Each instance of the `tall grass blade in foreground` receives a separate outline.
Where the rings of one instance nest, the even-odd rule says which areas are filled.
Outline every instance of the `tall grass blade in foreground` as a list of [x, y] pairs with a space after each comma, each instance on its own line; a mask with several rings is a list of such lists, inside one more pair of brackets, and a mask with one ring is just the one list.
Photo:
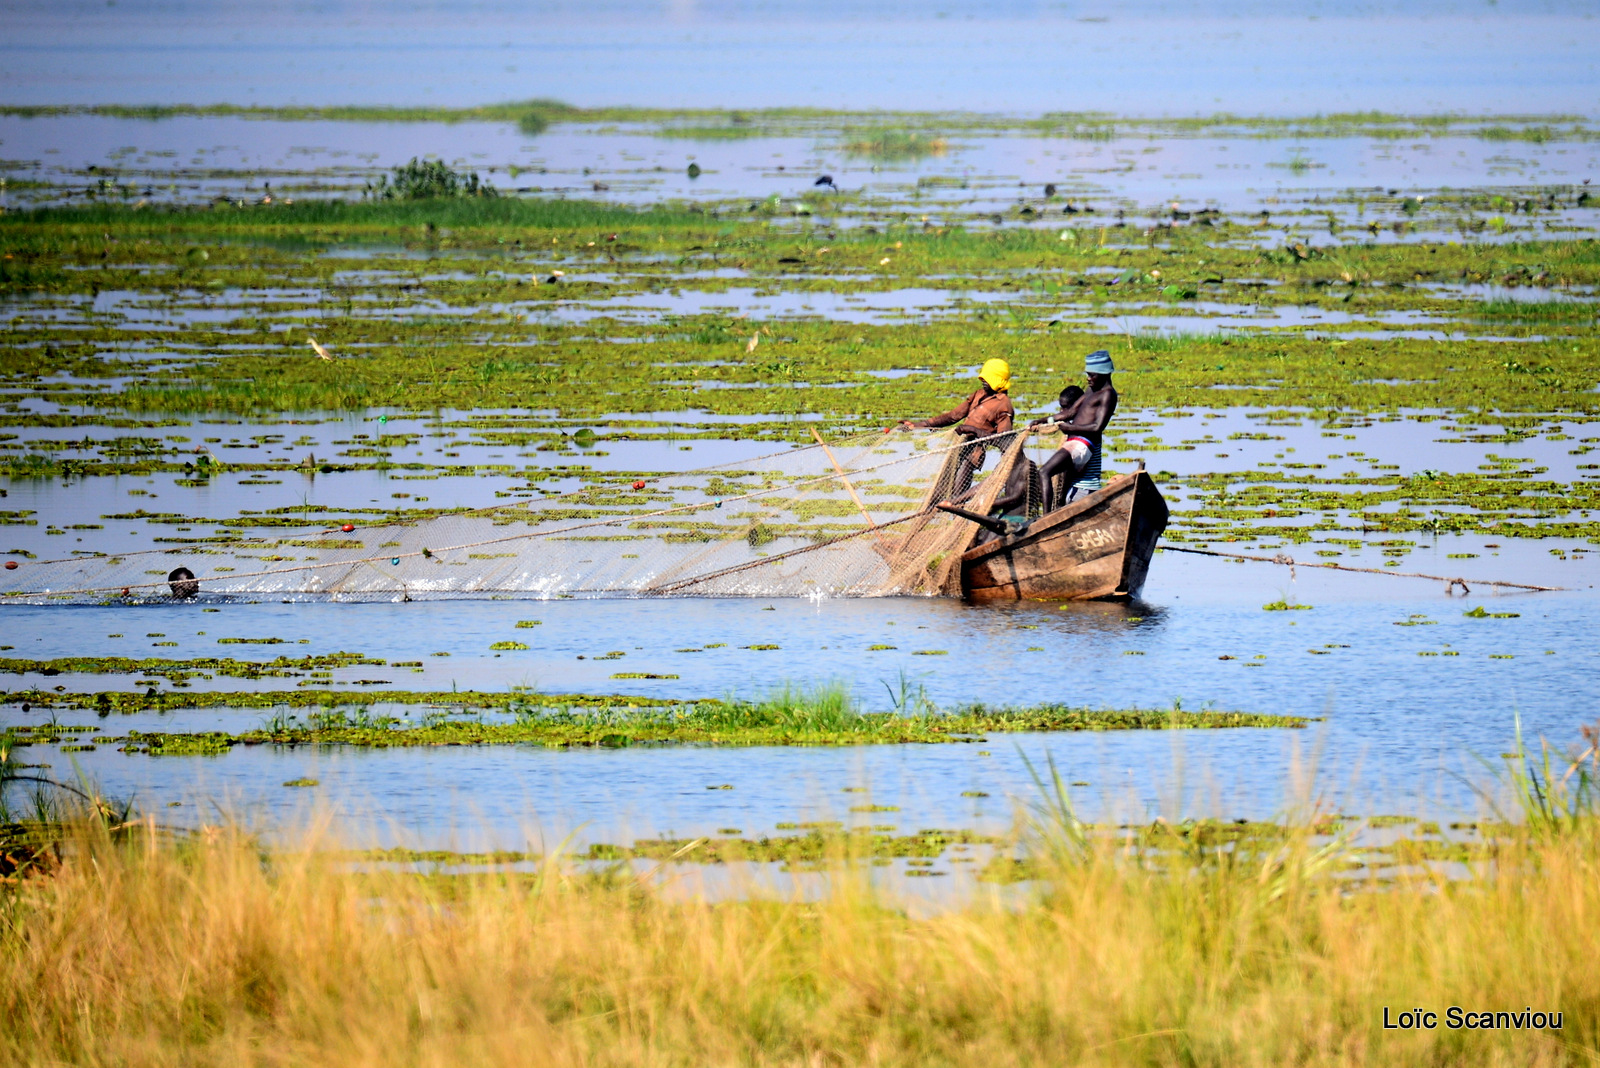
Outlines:
[[1510, 815], [1520, 815], [1523, 825], [1536, 836], [1547, 837], [1577, 833], [1595, 820], [1600, 799], [1600, 781], [1595, 773], [1600, 770], [1600, 723], [1582, 729], [1587, 748], [1568, 761], [1564, 771], [1553, 762], [1551, 745], [1541, 737], [1538, 760], [1527, 750], [1519, 714], [1515, 718], [1515, 748], [1505, 756], [1506, 766], [1502, 782], [1508, 789], [1516, 811]]
[[1088, 858], [1090, 846], [1087, 827], [1078, 817], [1067, 787], [1059, 772], [1052, 754], [1047, 754], [1048, 784], [1041, 776], [1031, 761], [1019, 748], [1019, 753], [1039, 795], [1033, 805], [1033, 816], [1028, 825], [1031, 836], [1032, 851], [1039, 860], [1058, 869], [1080, 863]]

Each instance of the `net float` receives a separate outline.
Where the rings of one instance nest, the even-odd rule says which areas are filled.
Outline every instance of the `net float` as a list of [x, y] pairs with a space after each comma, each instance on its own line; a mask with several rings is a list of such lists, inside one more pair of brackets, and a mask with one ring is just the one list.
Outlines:
[[642, 480], [637, 480], [631, 484], [634, 490], [642, 490], [646, 488], [646, 482]]
[[340, 527], [341, 531], [346, 533], [353, 532], [355, 528], [353, 524], [346, 523]]
[[5, 561], [5, 570], [14, 570], [18, 568], [18, 562], [11, 560]]
[[399, 557], [394, 557], [396, 558], [391, 558], [391, 565], [395, 566], [399, 565], [401, 561]]

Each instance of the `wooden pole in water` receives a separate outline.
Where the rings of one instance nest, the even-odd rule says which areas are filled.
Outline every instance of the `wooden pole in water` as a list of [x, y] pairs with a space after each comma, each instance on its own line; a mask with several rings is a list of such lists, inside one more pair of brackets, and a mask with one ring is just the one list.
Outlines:
[[[869, 530], [876, 531], [879, 525], [872, 518], [862, 499], [858, 494], [834, 454], [817, 429], [813, 427], [811, 432], [817, 443], [821, 446], [867, 524]], [[882, 538], [880, 534], [877, 539], [882, 543]]]

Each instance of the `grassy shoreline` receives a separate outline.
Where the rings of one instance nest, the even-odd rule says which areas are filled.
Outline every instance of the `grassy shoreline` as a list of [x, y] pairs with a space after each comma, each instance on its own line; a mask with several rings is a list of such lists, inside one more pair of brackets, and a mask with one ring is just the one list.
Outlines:
[[[894, 837], [827, 833], [719, 845], [727, 859], [777, 862], [813, 881], [793, 892], [732, 875], [709, 894], [676, 863], [711, 841], [655, 842], [548, 856], [351, 850], [318, 822], [273, 852], [230, 825], [175, 836], [142, 821], [79, 820], [23, 873], [0, 880], [0, 1063], [392, 1064], [709, 1065], [1341, 1065], [1586, 1065], [1600, 1055], [1600, 974], [1593, 966], [1600, 899], [1600, 824], [1587, 801], [1559, 829], [1537, 820], [1496, 826], [1493, 850], [1467, 855], [1452, 878], [1396, 855], [1384, 873], [1351, 871], [1360, 851], [1311, 816], [1272, 825], [1132, 828], [1097, 834], [1050, 801], [1048, 787], [1020, 842], [1027, 886], [944, 897], [932, 908], [895, 883], [874, 884], [865, 873], [885, 861], [907, 874], [1003, 843], [941, 830]], [[1419, 1006], [1439, 1014], [1437, 1028], [1396, 1030], [1384, 1022]], [[461, 862], [490, 868], [453, 875], [439, 868]], [[1466, 1012], [1490, 1014], [1485, 1027], [1464, 1026]]]

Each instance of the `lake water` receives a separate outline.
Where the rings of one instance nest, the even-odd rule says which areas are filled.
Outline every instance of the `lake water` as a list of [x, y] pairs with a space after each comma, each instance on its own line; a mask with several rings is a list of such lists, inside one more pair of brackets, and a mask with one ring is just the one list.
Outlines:
[[[832, 176], [837, 195], [810, 202], [831, 226], [879, 225], [907, 214], [980, 230], [997, 225], [1084, 229], [1084, 241], [1124, 215], [1137, 231], [1164, 221], [1172, 208], [1212, 208], [1256, 228], [1263, 210], [1273, 218], [1242, 241], [1269, 246], [1294, 238], [1370, 242], [1461, 240], [1459, 212], [1425, 203], [1441, 196], [1451, 205], [1461, 189], [1497, 190], [1516, 197], [1570, 189], [1600, 175], [1600, 140], [1501, 141], [1463, 135], [1383, 137], [1257, 136], [1248, 129], [1220, 129], [1172, 139], [1135, 135], [1088, 140], [995, 130], [951, 131], [947, 151], [910, 160], [878, 161], [851, 156], [839, 123], [816, 121], [808, 134], [703, 140], [661, 136], [660, 127], [641, 124], [558, 124], [533, 137], [509, 123], [262, 121], [231, 117], [177, 117], [154, 122], [85, 115], [39, 117], [0, 116], [0, 149], [20, 176], [47, 186], [0, 191], [0, 204], [28, 205], [112, 176], [131, 192], [165, 201], [202, 202], [215, 198], [358, 196], [365, 183], [414, 157], [431, 155], [480, 173], [496, 187], [529, 195], [604, 199], [639, 205], [678, 200], [734, 212], [775, 197], [778, 206], [818, 192], [816, 178]], [[1504, 228], [1470, 235], [1483, 243], [1595, 230], [1597, 210], [1574, 209], [1567, 200], [1533, 220], [1501, 209]], [[1390, 217], [1398, 192], [1424, 197], [1421, 213]], [[1041, 198], [1046, 182], [1058, 186], [1055, 200]], [[1038, 213], [1020, 218], [1023, 205]]]
[[[977, 700], [999, 705], [1060, 701], [1091, 706], [1210, 707], [1325, 717], [1308, 730], [990, 737], [987, 744], [854, 750], [686, 748], [595, 753], [524, 747], [366, 752], [238, 750], [222, 758], [148, 758], [114, 751], [45, 756], [61, 773], [73, 758], [109, 791], [189, 805], [173, 818], [213, 819], [206, 797], [263, 817], [284, 818], [306, 799], [279, 784], [305, 775], [322, 781], [318, 796], [376, 834], [394, 823], [425, 840], [466, 833], [478, 842], [515, 840], [533, 818], [553, 835], [614, 842], [620, 834], [703, 833], [726, 824], [770, 833], [777, 822], [839, 814], [841, 787], [863, 785], [918, 826], [1000, 826], [1033, 790], [1024, 760], [1055, 759], [1069, 780], [1090, 782], [1081, 799], [1089, 813], [1185, 811], [1262, 818], [1280, 812], [1292, 796], [1294, 762], [1320, 752], [1319, 785], [1332, 808], [1469, 818], [1484, 806], [1476, 791], [1512, 740], [1516, 715], [1530, 738], [1570, 739], [1575, 696], [1588, 691], [1599, 655], [1588, 640], [1596, 565], [1526, 550], [1496, 556], [1480, 544], [1474, 571], [1569, 586], [1568, 593], [1447, 597], [1438, 583], [1160, 555], [1142, 601], [1130, 606], [977, 608], [931, 600], [591, 600], [506, 603], [224, 605], [207, 615], [196, 605], [95, 608], [7, 608], [0, 624], [16, 655], [216, 655], [215, 635], [277, 636], [291, 643], [252, 654], [353, 651], [424, 662], [424, 672], [367, 666], [334, 671], [335, 680], [382, 679], [404, 688], [606, 692], [680, 698], [760, 695], [786, 682], [844, 681], [869, 708], [885, 708], [907, 686], [948, 707]], [[220, 709], [98, 720], [104, 731], [239, 729], [260, 723], [263, 713]], [[1466, 545], [1451, 539], [1407, 558], [1405, 569], [1454, 574], [1466, 568], [1446, 555]], [[63, 676], [26, 683], [126, 688], [126, 676]], [[678, 680], [613, 680], [616, 669], [680, 675]], [[531, 649], [492, 655], [487, 646], [513, 634]], [[44, 722], [52, 713], [4, 710], [7, 723]], [[1265, 613], [1260, 606], [1284, 598], [1310, 610]], [[1477, 604], [1516, 618], [1465, 618]], [[59, 712], [59, 721], [97, 723], [90, 713]], [[221, 677], [192, 687], [253, 688]], [[179, 646], [149, 650], [151, 630]], [[961, 795], [976, 788], [991, 795], [983, 805]], [[513, 622], [539, 618], [531, 632]], [[705, 790], [728, 781], [734, 793]]]
[[1032, 0], [985, 0], [908, 6], [877, 0], [790, 0], [759, 4], [730, 0], [615, 0], [571, 6], [555, 0], [421, 3], [378, 10], [349, 0], [308, 5], [187, 0], [72, 0], [47, 6], [9, 0], [0, 10], [9, 33], [0, 49], [0, 94], [11, 103], [105, 102], [469, 104], [545, 96], [580, 105], [870, 108], [1037, 112], [1308, 114], [1376, 110], [1395, 112], [1589, 112], [1593, 109], [1600, 30], [1592, 3], [1549, 5], [1530, 0], [1483, 3], [1449, 0], [1343, 6], [1308, 0], [1239, 0], [1197, 8], [1158, 0], [1065, 6]]
[[[425, 666], [334, 668], [326, 685], [360, 692], [381, 709], [383, 689], [580, 692], [676, 698], [759, 696], [779, 685], [843, 682], [866, 707], [882, 710], [908, 689], [946, 707], [1064, 702], [1097, 707], [1211, 707], [1320, 717], [1308, 731], [1244, 731], [1183, 735], [994, 735], [984, 747], [912, 747], [901, 750], [633, 750], [611, 753], [505, 750], [273, 751], [251, 748], [217, 758], [128, 757], [110, 747], [76, 755], [34, 756], [64, 772], [71, 758], [109, 790], [184, 804], [170, 819], [214, 819], [205, 797], [271, 822], [289, 819], [308, 799], [279, 784], [303, 776], [322, 781], [316, 796], [383, 841], [520, 844], [529, 826], [589, 841], [739, 827], [750, 830], [841, 812], [839, 785], [862, 785], [917, 825], [1007, 825], [1014, 800], [1035, 793], [1027, 763], [1056, 759], [1091, 813], [1183, 811], [1269, 818], [1293, 797], [1295, 764], [1317, 751], [1325, 802], [1338, 809], [1471, 817], [1520, 716], [1528, 736], [1570, 741], [1576, 705], [1598, 666], [1589, 638], [1598, 556], [1574, 540], [1410, 536], [1401, 571], [1564, 587], [1561, 593], [1517, 593], [1476, 584], [1471, 596], [1447, 596], [1441, 582], [1161, 553], [1139, 604], [978, 608], [937, 600], [560, 600], [353, 604], [230, 601], [89, 608], [5, 607], [0, 618], [8, 656], [269, 657], [351, 651]], [[1345, 467], [1470, 470], [1488, 458], [1549, 466], [1560, 481], [1582, 476], [1563, 439], [1585, 429], [1556, 418], [1526, 441], [1483, 445], [1466, 432], [1496, 436], [1494, 424], [1459, 427], [1438, 412], [1407, 412], [1331, 434], [1290, 411], [1133, 412], [1125, 436], [1179, 447], [1149, 453], [1150, 465], [1183, 475], [1295, 462]], [[174, 524], [106, 520], [107, 493], [155, 512], [175, 507], [221, 518], [279, 502], [287, 492], [339, 508], [368, 483], [373, 507], [390, 505], [385, 473], [357, 472], [274, 484], [176, 485], [172, 475], [11, 482], [8, 503], [59, 525], [100, 524], [70, 534], [75, 548], [141, 548]], [[677, 470], [757, 456], [771, 443], [699, 440], [691, 453], [672, 440], [603, 442], [585, 458], [605, 470]], [[103, 732], [240, 730], [260, 722], [264, 712], [216, 708], [98, 720]], [[505, 458], [492, 444], [450, 440], [459, 427], [495, 424], [510, 412], [477, 411], [390, 420], [387, 430], [450, 443], [472, 463]], [[526, 476], [450, 477], [408, 485], [442, 507], [490, 504]], [[308, 417], [293, 428], [326, 456], [374, 421], [370, 417]], [[127, 675], [68, 675], [0, 678], [12, 692], [47, 685], [88, 692], [150, 684]], [[22, 711], [17, 696], [0, 714], [5, 723], [96, 722], [90, 713]], [[1343, 563], [1379, 569], [1388, 558], [1376, 533], [1363, 548], [1336, 541]], [[267, 689], [283, 681], [199, 676], [189, 689]], [[62, 538], [14, 527], [12, 539], [54, 556]], [[217, 646], [222, 635], [279, 639], [275, 646]], [[1312, 605], [1309, 611], [1262, 612], [1276, 600]], [[509, 637], [531, 644], [527, 651], [489, 651]], [[1169, 491], [1177, 521], [1195, 504]], [[1464, 617], [1481, 604], [1516, 617]], [[1289, 552], [1315, 564], [1317, 541]], [[1120, 461], [1139, 455], [1139, 444], [1123, 439]], [[678, 678], [617, 679], [619, 670]], [[697, 412], [666, 412], [666, 429]], [[41, 430], [74, 441], [78, 430]], [[535, 463], [567, 458], [529, 452]]]
[[[176, 823], [214, 822], [224, 812], [279, 829], [324, 806], [353, 838], [473, 849], [710, 833], [734, 827], [754, 837], [803, 820], [1005, 830], [1051, 760], [1090, 817], [1144, 819], [1158, 813], [1270, 817], [1310, 793], [1331, 809], [1473, 818], [1516, 729], [1564, 748], [1592, 711], [1596, 556], [1582, 540], [1411, 535], [1395, 570], [1469, 579], [1471, 596], [1448, 596], [1443, 582], [1161, 553], [1135, 605], [974, 607], [938, 600], [591, 599], [362, 604], [201, 602], [97, 607], [0, 606], [4, 657], [293, 655], [351, 651], [425, 666], [335, 668], [329, 681], [384, 707], [384, 690], [529, 689], [695, 700], [840, 681], [873, 710], [911, 691], [948, 708], [970, 703], [1209, 708], [1318, 716], [1309, 729], [992, 736], [984, 744], [826, 749], [675, 747], [560, 752], [533, 747], [354, 750], [241, 748], [218, 758], [163, 758], [41, 746], [21, 751], [63, 779], [81, 772]], [[366, 4], [0, 1], [0, 103], [470, 104], [547, 96], [578, 105], [946, 110], [1012, 117], [1097, 110], [1124, 116], [1323, 115], [1346, 111], [1595, 116], [1600, 8], [1443, 0], [1337, 9], [1311, 0], [1187, 8], [1154, 0], [1090, 7], [1001, 0], [916, 7], [857, 0], [415, 4], [377, 14]], [[640, 205], [679, 200], [735, 215], [772, 198], [791, 207], [826, 172], [840, 191], [815, 210], [839, 228], [927, 217], [930, 226], [1070, 228], [1097, 242], [1121, 211], [1132, 235], [1202, 205], [1252, 227], [1238, 244], [1533, 240], [1594, 235], [1600, 215], [1572, 192], [1600, 175], [1600, 140], [1502, 140], [1474, 136], [1260, 137], [1246, 128], [1188, 136], [1040, 137], [966, 116], [942, 153], [894, 163], [851, 156], [837, 121], [791, 115], [781, 132], [730, 140], [669, 137], [651, 123], [559, 124], [532, 136], [510, 123], [376, 123], [0, 116], [3, 207], [69, 200], [109, 174], [133, 196], [198, 204], [212, 198], [349, 196], [386, 168], [428, 154], [483, 173], [502, 190]], [[93, 459], [120, 438], [168, 452], [209, 435], [223, 459], [295, 462], [308, 451], [327, 461], [381, 433], [409, 435], [396, 455], [427, 470], [240, 473], [6, 480], [4, 546], [46, 556], [151, 548], [159, 537], [208, 536], [249, 510], [303, 508], [484, 507], [539, 488], [565, 492], [594, 472], [675, 472], [750, 459], [775, 446], [728, 436], [747, 423], [812, 417], [716, 415], [694, 409], [696, 392], [726, 385], [685, 364], [680, 388], [645, 411], [576, 423], [544, 410], [301, 412], [290, 420], [187, 416], [159, 426], [109, 427], [92, 404], [58, 404], [19, 381], [0, 402], [7, 448]], [[393, 298], [400, 258], [426, 276], [429, 249], [329, 247], [330, 279], [251, 289], [4, 296], [0, 314], [22, 344], [70, 340], [94, 330], [170, 331], [174, 340], [95, 341], [99, 360], [192, 359], [178, 327], [272, 318], [274, 331], [317, 320], [344, 298], [354, 319], [509, 317], [521, 324], [660, 324], [717, 308], [764, 318], [899, 323], [994, 313], [1083, 324], [1110, 335], [1313, 329], [1319, 337], [1499, 338], [1509, 327], [1470, 320], [1444, 302], [1594, 300], [1593, 289], [1427, 283], [1428, 309], [1333, 311], [1263, 299], [1089, 300], [934, 276], [893, 289], [856, 275], [817, 291], [702, 263], [662, 281], [653, 261], [574, 267], [561, 288], [490, 307]], [[1330, 430], [1302, 413], [1196, 405], [1184, 412], [1122, 411], [1111, 464], [1146, 458], [1167, 486], [1184, 544], [1199, 544], [1199, 499], [1174, 481], [1192, 475], [1298, 470], [1469, 473], [1504, 462], [1563, 483], [1586, 479], [1588, 412], [1550, 413], [1526, 440], [1494, 440], [1503, 427], [1408, 410]], [[264, 713], [226, 708], [109, 718], [21, 709], [20, 690], [57, 686], [84, 691], [151, 686], [129, 674], [0, 675], [0, 726], [58, 719], [111, 732], [249, 728]], [[1284, 548], [1263, 537], [1213, 547], [1382, 568], [1386, 538], [1344, 537]], [[495, 437], [508, 427], [565, 433], [616, 418], [628, 432], [542, 452]], [[558, 261], [534, 250], [482, 254], [510, 277], [548, 273]], [[1453, 208], [1463, 190], [1514, 198], [1561, 191], [1559, 206]], [[198, 677], [190, 690], [264, 688], [268, 682]], [[1564, 587], [1553, 594], [1498, 591], [1480, 578]], [[915, 368], [827, 383], [838, 395]], [[279, 637], [284, 645], [218, 645], [218, 637]], [[31, 414], [61, 412], [71, 426], [30, 426]], [[579, 282], [617, 287], [616, 294], [572, 296]], [[492, 653], [508, 637], [532, 648]], [[1262, 611], [1282, 599], [1310, 609]], [[866, 800], [893, 812], [851, 813]]]

